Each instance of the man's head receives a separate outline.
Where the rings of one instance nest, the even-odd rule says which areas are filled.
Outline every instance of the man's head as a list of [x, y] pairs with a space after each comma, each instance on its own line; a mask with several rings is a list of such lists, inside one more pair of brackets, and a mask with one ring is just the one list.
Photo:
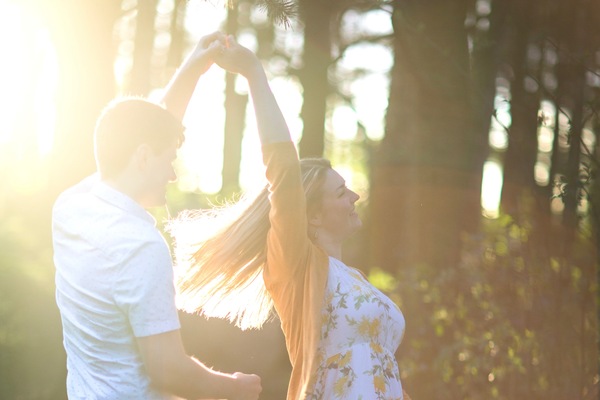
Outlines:
[[172, 164], [175, 158], [177, 148], [182, 144], [184, 127], [170, 112], [158, 105], [139, 98], [123, 98], [112, 101], [102, 112], [97, 122], [95, 132], [95, 153], [97, 168], [103, 180], [115, 181], [124, 180], [132, 192], [133, 197], [145, 207], [164, 205], [164, 192], [167, 183], [176, 179]]

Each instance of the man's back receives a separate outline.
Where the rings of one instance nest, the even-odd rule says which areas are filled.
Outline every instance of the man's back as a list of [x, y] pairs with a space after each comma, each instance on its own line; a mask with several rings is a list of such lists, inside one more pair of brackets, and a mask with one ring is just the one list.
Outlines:
[[128, 197], [91, 177], [63, 193], [55, 204], [53, 212], [53, 232], [56, 272], [56, 297], [63, 323], [64, 343], [67, 354], [68, 378], [67, 387], [70, 398], [102, 399], [121, 398], [162, 398], [166, 397], [152, 390], [137, 347], [136, 338], [170, 331], [180, 328], [175, 306], [171, 258], [165, 242], [154, 226], [154, 220], [144, 209]]

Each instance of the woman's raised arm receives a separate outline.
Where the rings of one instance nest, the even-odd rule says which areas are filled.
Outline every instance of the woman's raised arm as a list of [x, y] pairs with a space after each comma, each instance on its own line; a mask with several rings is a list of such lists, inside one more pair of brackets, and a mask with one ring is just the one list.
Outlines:
[[232, 36], [225, 37], [226, 44], [225, 49], [216, 56], [215, 60], [218, 65], [227, 70], [234, 73], [238, 73], [247, 79], [254, 106], [260, 140], [263, 145], [274, 143], [291, 141], [289, 130], [278, 104], [270, 88], [265, 72], [261, 63], [255, 54], [246, 48], [238, 44]]

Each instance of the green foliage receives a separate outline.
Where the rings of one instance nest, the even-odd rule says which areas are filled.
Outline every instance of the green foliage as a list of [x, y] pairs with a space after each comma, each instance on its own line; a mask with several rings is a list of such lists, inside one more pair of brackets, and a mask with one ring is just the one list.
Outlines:
[[508, 215], [498, 219], [486, 221], [483, 233], [474, 237], [464, 237], [464, 251], [461, 264], [456, 268], [447, 268], [441, 271], [422, 265], [400, 271], [397, 276], [375, 269], [370, 274], [371, 281], [383, 290], [396, 289], [390, 294], [398, 299], [407, 321], [407, 334], [400, 351], [399, 361], [407, 390], [415, 398], [482, 400], [489, 399], [577, 398], [591, 391], [598, 378], [596, 336], [595, 270], [590, 243], [582, 237], [575, 239], [570, 252], [566, 255], [563, 243], [553, 239], [549, 232], [537, 232], [531, 227], [518, 226]]
[[0, 312], [0, 398], [48, 399], [65, 397], [65, 361], [61, 341], [61, 332], [59, 315], [54, 300], [53, 272], [51, 250], [51, 244], [47, 235], [50, 225], [47, 207], [39, 204], [37, 209], [30, 209], [24, 204], [10, 206], [12, 213], [4, 217], [0, 230]]
[[[267, 13], [267, 15], [272, 23], [282, 25], [287, 28], [291, 25], [291, 20], [297, 16], [297, 2], [290, 0], [256, 0], [255, 3], [259, 8]], [[236, 7], [242, 1], [238, 0], [223, 0], [227, 7], [233, 8]]]
[[290, 25], [290, 19], [296, 17], [297, 13], [297, 7], [296, 2], [292, 1], [282, 0], [258, 0], [258, 5], [267, 12], [268, 17], [276, 24], [283, 24], [287, 29]]

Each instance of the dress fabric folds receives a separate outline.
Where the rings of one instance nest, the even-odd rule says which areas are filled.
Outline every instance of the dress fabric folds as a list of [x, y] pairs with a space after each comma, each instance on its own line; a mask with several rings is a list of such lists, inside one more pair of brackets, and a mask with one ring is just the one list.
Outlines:
[[401, 342], [405, 327], [404, 317], [394, 302], [368, 282], [358, 270], [350, 267], [330, 256], [329, 273], [322, 316], [323, 319], [318, 357], [317, 379], [308, 399], [313, 400], [321, 399], [368, 400], [403, 400], [403, 392], [397, 363], [394, 354]]

